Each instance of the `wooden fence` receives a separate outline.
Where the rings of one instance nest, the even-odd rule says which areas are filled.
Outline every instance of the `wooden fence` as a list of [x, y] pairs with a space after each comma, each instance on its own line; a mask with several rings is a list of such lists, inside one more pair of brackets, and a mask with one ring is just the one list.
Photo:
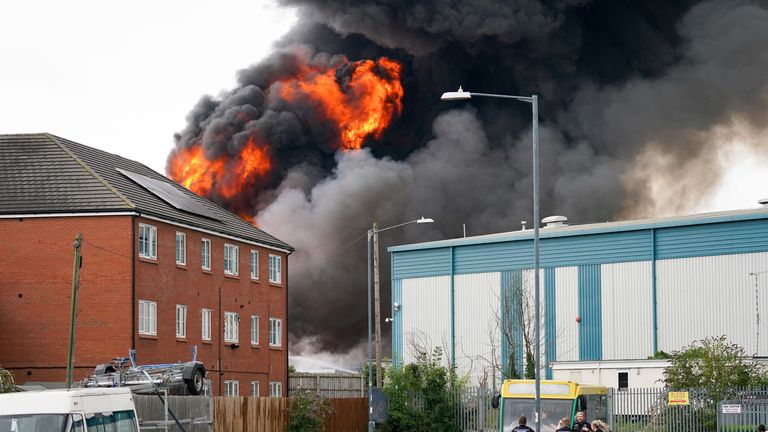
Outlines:
[[367, 394], [367, 388], [361, 373], [335, 373], [331, 374], [315, 373], [291, 373], [289, 376], [289, 395], [296, 391], [303, 390], [309, 390], [322, 397], [327, 398], [364, 398]]
[[[283, 432], [289, 423], [290, 399], [286, 398], [251, 397], [214, 397], [168, 396], [167, 400], [170, 408], [188, 432], [212, 431], [217, 432]], [[365, 430], [367, 423], [367, 398], [334, 398], [330, 399], [332, 413], [326, 420], [326, 432], [352, 432]], [[165, 410], [157, 396], [145, 395], [135, 395], [134, 399], [143, 430], [148, 429], [176, 431], [180, 430], [173, 423], [172, 417], [166, 417]], [[212, 420], [210, 424], [205, 420]]]

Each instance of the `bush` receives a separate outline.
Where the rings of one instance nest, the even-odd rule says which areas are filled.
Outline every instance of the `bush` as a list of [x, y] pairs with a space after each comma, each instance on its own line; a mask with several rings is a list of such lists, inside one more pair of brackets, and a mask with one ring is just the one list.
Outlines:
[[442, 349], [436, 348], [430, 353], [422, 352], [418, 355], [416, 363], [406, 365], [401, 368], [392, 368], [388, 374], [388, 379], [384, 389], [389, 399], [389, 420], [379, 427], [379, 431], [394, 432], [460, 432], [455, 416], [459, 407], [459, 398], [455, 397], [461, 390], [464, 384], [456, 375], [454, 370], [443, 365]]
[[325, 428], [325, 419], [333, 412], [329, 401], [318, 396], [312, 392], [307, 390], [303, 390], [294, 394], [291, 398], [290, 414], [289, 423], [286, 432], [322, 432]]

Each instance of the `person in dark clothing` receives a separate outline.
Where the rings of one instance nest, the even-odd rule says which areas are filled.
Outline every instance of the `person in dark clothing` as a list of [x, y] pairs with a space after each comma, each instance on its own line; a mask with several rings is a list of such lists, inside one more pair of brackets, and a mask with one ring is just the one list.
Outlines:
[[512, 432], [533, 432], [535, 431], [531, 428], [527, 426], [527, 419], [524, 415], [519, 418], [519, 425], [512, 430]]
[[572, 427], [572, 432], [591, 432], [592, 430], [590, 423], [586, 419], [584, 412], [578, 412], [575, 417], [574, 423]]
[[566, 417], [565, 417], [560, 420], [558, 424], [558, 429], [554, 432], [571, 432], [571, 425], [570, 418]]

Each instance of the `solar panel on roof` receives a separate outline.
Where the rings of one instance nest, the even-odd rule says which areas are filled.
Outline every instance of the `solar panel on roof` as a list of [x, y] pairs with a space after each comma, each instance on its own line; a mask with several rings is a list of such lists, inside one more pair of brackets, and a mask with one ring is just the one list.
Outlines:
[[147, 190], [170, 205], [179, 210], [216, 220], [221, 221], [219, 217], [203, 205], [200, 198], [188, 195], [170, 183], [158, 180], [139, 174], [118, 168], [115, 169], [119, 172]]

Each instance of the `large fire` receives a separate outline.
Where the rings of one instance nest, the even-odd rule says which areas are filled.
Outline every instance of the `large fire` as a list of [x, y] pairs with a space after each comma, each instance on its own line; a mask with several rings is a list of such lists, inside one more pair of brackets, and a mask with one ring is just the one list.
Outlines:
[[280, 96], [287, 101], [292, 101], [303, 95], [317, 104], [321, 114], [336, 125], [340, 133], [338, 146], [345, 150], [360, 149], [368, 136], [379, 138], [394, 116], [400, 114], [402, 107], [403, 88], [400, 82], [401, 65], [396, 61], [383, 57], [375, 61], [365, 60], [348, 63], [346, 67], [353, 69], [350, 78], [341, 85], [337, 79], [337, 69], [331, 69], [323, 71], [307, 67], [303, 68], [297, 79], [281, 81]]
[[208, 159], [202, 147], [193, 147], [185, 149], [179, 149], [173, 156], [170, 162], [168, 171], [170, 176], [185, 187], [200, 195], [210, 196], [213, 188], [220, 197], [231, 198], [238, 194], [245, 186], [252, 183], [269, 172], [271, 164], [266, 148], [258, 144], [252, 137], [243, 147], [238, 155], [233, 157], [227, 155], [214, 160]]
[[[290, 105], [307, 107], [316, 115], [316, 119], [332, 127], [335, 132], [331, 139], [336, 141], [325, 143], [330, 147], [347, 151], [361, 148], [369, 137], [380, 138], [393, 119], [401, 113], [404, 90], [400, 81], [402, 66], [396, 61], [383, 57], [376, 60], [349, 61], [343, 57], [334, 62], [334, 66], [320, 67], [307, 62], [300, 66], [297, 73], [274, 80], [266, 92]], [[219, 197], [233, 205], [242, 192], [258, 190], [266, 184], [273, 164], [270, 158], [270, 144], [263, 139], [252, 137], [237, 153], [227, 152], [216, 158], [209, 158], [198, 139], [190, 146], [178, 148], [171, 154], [168, 165], [169, 176], [192, 191], [206, 197]], [[235, 112], [235, 117], [242, 126], [252, 119], [243, 112]], [[230, 209], [243, 213], [242, 206], [230, 205]], [[235, 126], [233, 135], [242, 129]]]

